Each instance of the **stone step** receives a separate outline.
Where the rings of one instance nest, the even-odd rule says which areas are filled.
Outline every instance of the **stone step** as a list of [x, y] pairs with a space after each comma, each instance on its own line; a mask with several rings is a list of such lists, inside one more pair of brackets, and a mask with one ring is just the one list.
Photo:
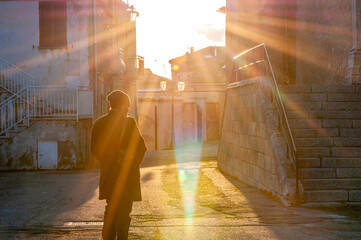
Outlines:
[[297, 150], [297, 157], [299, 158], [303, 158], [320, 157], [329, 157], [333, 156], [331, 152], [332, 147], [298, 147]]
[[346, 190], [357, 189], [361, 189], [361, 179], [355, 179], [350, 178], [346, 179], [303, 179], [302, 181], [302, 185], [305, 190]]
[[292, 103], [296, 104], [300, 104], [303, 102], [326, 102], [330, 103], [347, 102], [361, 102], [361, 94], [359, 93], [291, 93], [287, 94], [283, 93], [281, 96], [285, 105], [289, 102]]
[[333, 140], [333, 144], [334, 146], [343, 147], [361, 147], [361, 138], [355, 138], [344, 136], [346, 137], [340, 138], [334, 138]]
[[[334, 140], [335, 139], [327, 137], [321, 138], [314, 137], [316, 138], [295, 138], [295, 143], [297, 147], [297, 148], [308, 147], [330, 147], [334, 146]], [[347, 140], [349, 140], [348, 138]]]
[[301, 102], [325, 102], [328, 100], [327, 96], [328, 98], [327, 94], [323, 93], [311, 94], [313, 93], [294, 93], [290, 94], [281, 94], [282, 99], [284, 103], [290, 102], [291, 103], [299, 104]]
[[[320, 159], [320, 166], [328, 168], [332, 167], [337, 168], [361, 168], [361, 157], [357, 158], [335, 157], [324, 157]], [[316, 165], [317, 161], [315, 159], [313, 164]], [[361, 178], [361, 174], [359, 177]]]
[[297, 109], [287, 110], [286, 112], [288, 119], [310, 119], [319, 120], [323, 119], [328, 120], [356, 120], [361, 119], [361, 111], [359, 110], [318, 110], [304, 109], [301, 108]]
[[357, 138], [349, 137], [350, 138], [344, 137], [336, 137], [332, 138], [327, 136], [325, 137], [309, 137], [305, 138], [299, 137], [294, 137], [294, 139], [296, 146], [300, 149], [306, 147], [361, 147], [361, 138]]
[[11, 138], [10, 134], [7, 130], [4, 134], [0, 135], [0, 139], [7, 139]]
[[336, 111], [322, 110], [311, 110], [307, 113], [309, 113], [309, 118], [322, 119], [360, 119], [361, 117], [361, 111], [345, 110]]
[[311, 101], [305, 102], [301, 102], [285, 101], [284, 104], [286, 111], [291, 111], [304, 110], [302, 111], [309, 110], [316, 110], [335, 111], [359, 111], [361, 108], [361, 101], [359, 102], [309, 102]]
[[307, 85], [279, 85], [279, 89], [281, 93], [360, 93], [361, 91], [361, 87], [356, 85], [315, 85], [311, 86]]
[[361, 179], [361, 169], [360, 167], [346, 168], [348, 167], [336, 168], [326, 167], [323, 167], [319, 168], [299, 168], [299, 175], [300, 179], [330, 179], [335, 178], [339, 179], [344, 178], [352, 178]]
[[317, 168], [321, 167], [321, 158], [313, 157], [315, 158], [300, 158], [300, 157], [297, 159], [299, 168]]
[[320, 129], [322, 126], [322, 120], [314, 119], [288, 119], [289, 124], [292, 129]]
[[361, 120], [341, 119], [295, 119], [289, 118], [288, 121], [292, 129], [312, 129], [331, 128], [361, 128]]
[[340, 131], [344, 130], [342, 129], [335, 128], [319, 129], [292, 129], [292, 127], [291, 126], [291, 131], [294, 138], [321, 138], [325, 137], [328, 138], [332, 137], [336, 137], [340, 136]]
[[300, 102], [296, 103], [291, 101], [286, 101], [284, 102], [284, 106], [286, 110], [286, 111], [290, 111], [305, 110], [322, 110], [323, 108], [323, 102]]
[[[321, 109], [325, 110], [340, 111], [346, 110], [347, 111], [357, 111], [361, 109], [361, 102], [323, 102], [322, 105]], [[315, 105], [320, 103], [312, 103], [316, 106], [318, 105]], [[309, 104], [310, 106], [314, 106], [310, 103]]]
[[361, 157], [357, 158], [335, 157], [307, 157], [303, 158], [299, 157], [298, 162], [299, 168], [321, 168], [319, 167], [328, 168], [361, 168]]
[[324, 202], [325, 200], [329, 202], [333, 202], [348, 201], [349, 199], [349, 195], [348, 191], [344, 190], [307, 190], [305, 191], [304, 192], [304, 201], [307, 202]]
[[299, 177], [302, 179], [327, 179], [336, 178], [336, 169], [334, 168], [299, 168]]
[[359, 147], [320, 147], [316, 146], [318, 147], [298, 147], [297, 150], [297, 157], [300, 158], [325, 157], [348, 158], [360, 158], [361, 156], [361, 148]]

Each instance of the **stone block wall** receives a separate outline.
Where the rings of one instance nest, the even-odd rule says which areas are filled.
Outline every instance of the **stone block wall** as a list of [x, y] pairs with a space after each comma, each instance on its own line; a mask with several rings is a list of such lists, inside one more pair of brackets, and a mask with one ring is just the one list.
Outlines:
[[335, 206], [360, 205], [361, 197], [359, 193], [361, 189], [361, 124], [360, 126], [361, 87], [357, 85], [338, 85], [320, 86], [316, 85], [310, 86], [289, 85], [280, 87], [282, 94], [297, 150], [297, 154], [299, 165], [299, 175], [304, 187], [304, 194], [303, 199], [304, 203], [311, 206], [324, 205]]
[[224, 172], [248, 184], [257, 188], [271, 193], [279, 198], [284, 204], [288, 205], [292, 204], [295, 199], [295, 171], [291, 163], [287, 158], [287, 145], [285, 136], [283, 132], [279, 130], [279, 120], [276, 106], [271, 101], [271, 89], [266, 78], [254, 78], [231, 85], [227, 90], [227, 99], [223, 121], [222, 134], [219, 148], [218, 161], [219, 168]]

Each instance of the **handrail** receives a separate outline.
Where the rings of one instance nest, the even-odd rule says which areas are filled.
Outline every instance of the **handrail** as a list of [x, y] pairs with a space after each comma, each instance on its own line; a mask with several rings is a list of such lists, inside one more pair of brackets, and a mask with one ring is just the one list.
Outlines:
[[[243, 52], [239, 54], [233, 58], [235, 63], [234, 67], [236, 68], [233, 72], [237, 72], [258, 64], [263, 63], [270, 83], [271, 83], [272, 89], [273, 94], [276, 100], [276, 104], [281, 123], [282, 128], [286, 135], [286, 138], [288, 155], [291, 155], [290, 160], [295, 169], [296, 173], [296, 200], [299, 200], [298, 172], [298, 161], [296, 155], [297, 150], [288, 120], [287, 115], [278, 86], [267, 48], [264, 42]], [[246, 60], [244, 65], [238, 66], [238, 59], [242, 60], [243, 56]], [[262, 58], [263, 52], [254, 52], [259, 49], [263, 49], [265, 57]], [[252, 54], [250, 61], [247, 54]], [[232, 82], [230, 85], [232, 86]]]
[[22, 74], [26, 76], [32, 80], [33, 81], [35, 81], [34, 77], [29, 74], [18, 67], [14, 64], [9, 62], [6, 60], [0, 57], [0, 61], [4, 62], [14, 68]]
[[[1, 118], [0, 125], [0, 135], [4, 134], [4, 133], [12, 128], [27, 118], [29, 118], [29, 110], [28, 112], [29, 102], [22, 100], [28, 96], [28, 91], [21, 91], [17, 96], [15, 95], [12, 96], [13, 98], [0, 108], [0, 114]], [[23, 99], [21, 95], [26, 95]]]
[[267, 49], [264, 43], [262, 43], [245, 51], [238, 55], [233, 58], [235, 60], [240, 57], [253, 50], [263, 46], [267, 59], [266, 58], [267, 62], [263, 60], [265, 59], [260, 60], [256, 60], [245, 65], [239, 67], [234, 71], [237, 71], [242, 70], [255, 64], [262, 63], [264, 63], [267, 70], [270, 70], [272, 77], [273, 82], [272, 83], [272, 87], [274, 87], [273, 91], [277, 98], [276, 97], [278, 105], [279, 103], [278, 110], [280, 115], [286, 126], [287, 134], [289, 138], [290, 142], [290, 147], [292, 147], [293, 151], [296, 152], [297, 150], [293, 137], [284, 106], [280, 92], [278, 86], [273, 69], [269, 56]]
[[[30, 100], [29, 98], [25, 98], [21, 97], [21, 93], [28, 90], [28, 87], [25, 87], [20, 90], [15, 94], [14, 94], [7, 98], [3, 101], [0, 104], [0, 108], [1, 108], [7, 104], [8, 104], [8, 102], [15, 98], [19, 98], [24, 101], [28, 102]], [[29, 102], [29, 104], [33, 104], [31, 103]]]
[[[27, 87], [36, 85], [35, 84], [35, 82], [34, 77], [24, 71], [15, 65], [0, 57], [0, 86], [6, 90], [13, 95], [20, 96], [19, 93], [25, 89]], [[7, 104], [6, 100], [1, 103], [1, 105]], [[21, 100], [25, 100], [24, 98]]]
[[286, 126], [288, 134], [289, 140], [291, 141], [293, 149], [294, 152], [298, 151], [297, 150], [293, 137], [290, 126], [288, 120], [286, 112], [282, 99], [275, 76], [272, 66], [267, 49], [265, 44], [263, 43], [269, 66], [271, 71], [274, 84], [275, 89], [276, 87], [277, 100], [281, 107], [281, 109], [278, 108]]

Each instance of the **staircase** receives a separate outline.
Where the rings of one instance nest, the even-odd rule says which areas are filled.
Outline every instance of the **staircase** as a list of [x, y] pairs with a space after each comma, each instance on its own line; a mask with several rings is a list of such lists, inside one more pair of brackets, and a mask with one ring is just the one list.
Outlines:
[[23, 127], [29, 127], [30, 122], [30, 118], [47, 119], [73, 119], [78, 121], [79, 115], [79, 88], [67, 88], [64, 86], [35, 86], [34, 78], [13, 64], [0, 57], [0, 139], [7, 139], [11, 138], [13, 134], [21, 131]]
[[1, 91], [0, 114], [0, 138], [9, 138], [10, 131], [18, 131], [13, 128], [25, 125], [29, 125], [30, 112], [30, 108], [33, 103], [30, 98], [29, 89], [35, 85], [34, 78], [13, 64], [9, 62], [2, 58], [0, 58], [0, 85]]
[[349, 85], [351, 86], [282, 86], [280, 89], [293, 135], [297, 148], [297, 154], [299, 169], [299, 174], [304, 190], [304, 205], [337, 205], [352, 204], [357, 202], [361, 203], [361, 86]]

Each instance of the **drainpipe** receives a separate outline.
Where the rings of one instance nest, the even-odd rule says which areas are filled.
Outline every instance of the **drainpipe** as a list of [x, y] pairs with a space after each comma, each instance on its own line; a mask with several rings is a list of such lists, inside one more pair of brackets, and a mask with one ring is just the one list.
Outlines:
[[98, 83], [97, 76], [97, 44], [96, 33], [97, 35], [96, 26], [96, 0], [94, 0], [92, 1], [93, 19], [93, 110], [93, 121], [95, 121], [97, 112], [97, 81]]

